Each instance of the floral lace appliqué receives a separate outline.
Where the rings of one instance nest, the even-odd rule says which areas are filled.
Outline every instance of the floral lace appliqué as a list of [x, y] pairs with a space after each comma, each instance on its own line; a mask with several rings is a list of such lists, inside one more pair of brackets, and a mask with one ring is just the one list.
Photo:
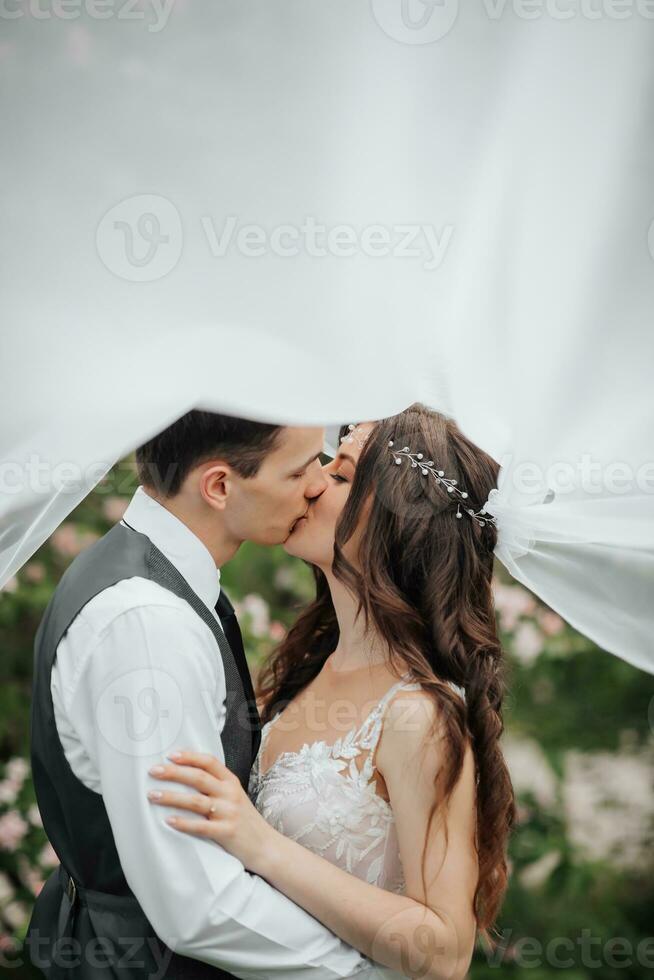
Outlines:
[[[382, 698], [358, 729], [353, 729], [331, 744], [321, 741], [304, 744], [299, 751], [282, 752], [263, 774], [259, 773], [260, 761], [270, 722], [263, 726], [260, 748], [250, 775], [249, 794], [254, 804], [268, 822], [280, 832], [367, 882], [398, 893], [403, 892], [405, 884], [392, 808], [375, 790], [373, 755], [380, 736], [385, 708], [397, 690], [421, 690], [420, 683], [408, 681], [408, 671]], [[356, 761], [362, 752], [366, 752], [360, 769]]]

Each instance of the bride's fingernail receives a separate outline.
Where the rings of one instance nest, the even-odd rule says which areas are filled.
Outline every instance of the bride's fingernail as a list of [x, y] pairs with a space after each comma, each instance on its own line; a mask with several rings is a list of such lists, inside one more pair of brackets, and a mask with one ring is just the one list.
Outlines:
[[168, 816], [170, 817], [166, 817], [166, 822], [170, 824], [175, 825], [177, 822], [177, 818], [173, 816]]
[[159, 791], [149, 791], [147, 795], [149, 799], [153, 800], [161, 798], [163, 794]]
[[182, 757], [182, 752], [180, 751], [174, 751], [174, 752], [169, 753], [168, 758], [173, 759], [178, 759]]

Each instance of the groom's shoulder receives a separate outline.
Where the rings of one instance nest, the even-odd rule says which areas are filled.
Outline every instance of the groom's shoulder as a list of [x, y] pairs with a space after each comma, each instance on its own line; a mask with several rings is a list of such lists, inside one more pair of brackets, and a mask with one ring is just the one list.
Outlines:
[[142, 534], [125, 534], [117, 524], [110, 531], [79, 554], [65, 572], [52, 598], [53, 602], [78, 610], [71, 627], [84, 624], [95, 632], [101, 632], [120, 617], [151, 619], [154, 615], [187, 626], [200, 619], [187, 602], [150, 576], [148, 560], [150, 541]]
[[92, 598], [85, 608], [89, 608], [92, 603], [96, 610], [104, 610], [107, 615], [115, 615], [132, 610], [162, 607], [167, 607], [185, 614], [194, 612], [187, 602], [162, 585], [149, 578], [136, 575], [124, 578], [112, 585], [109, 585]]
[[159, 631], [163, 627], [186, 631], [209, 630], [187, 601], [151, 577], [149, 559], [152, 544], [145, 535], [128, 531], [116, 524], [110, 531], [79, 554], [65, 571], [52, 597], [44, 619], [50, 614], [65, 632], [79, 635], [83, 632], [87, 641], [111, 628], [112, 622], [122, 626], [128, 619]]
[[153, 580], [139, 576], [132, 576], [121, 580], [101, 591], [87, 602], [77, 618], [79, 622], [92, 626], [94, 632], [103, 632], [110, 628], [112, 623], [122, 618], [157, 619], [165, 616], [168, 623], [183, 628], [194, 628], [197, 622], [202, 622], [186, 601]]
[[216, 680], [219, 660], [215, 655], [215, 641], [209, 628], [185, 600], [150, 579], [132, 576], [109, 586], [91, 598], [68, 626], [56, 648], [56, 660], [65, 677], [81, 677], [84, 663], [100, 662], [98, 677], [106, 668], [115, 669], [117, 663], [129, 663], [131, 669], [159, 664], [168, 672], [196, 670], [208, 682]]
[[89, 651], [101, 651], [108, 644], [128, 645], [135, 657], [137, 648], [146, 647], [163, 655], [168, 648], [190, 653], [197, 663], [200, 651], [205, 650], [207, 657], [203, 662], [213, 671], [215, 641], [209, 628], [187, 602], [157, 583], [145, 578], [131, 577], [109, 586], [90, 599], [69, 625], [57, 647], [58, 659], [73, 657], [75, 663], [85, 657]]

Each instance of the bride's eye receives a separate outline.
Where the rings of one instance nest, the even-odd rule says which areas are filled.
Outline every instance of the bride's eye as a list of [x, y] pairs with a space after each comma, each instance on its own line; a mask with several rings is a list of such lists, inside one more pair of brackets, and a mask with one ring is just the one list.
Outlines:
[[337, 474], [331, 474], [332, 479], [336, 481], [337, 482], [343, 483], [347, 483], [348, 481], [343, 477]]

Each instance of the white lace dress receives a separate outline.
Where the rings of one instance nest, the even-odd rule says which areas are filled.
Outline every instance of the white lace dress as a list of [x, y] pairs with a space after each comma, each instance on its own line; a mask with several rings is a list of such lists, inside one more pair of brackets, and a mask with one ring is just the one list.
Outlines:
[[[371, 884], [402, 894], [405, 885], [393, 813], [390, 804], [376, 792], [374, 754], [381, 732], [385, 708], [398, 690], [416, 691], [422, 688], [407, 671], [383, 696], [359, 728], [351, 730], [332, 744], [321, 741], [305, 743], [299, 751], [282, 752], [262, 775], [259, 770], [260, 761], [271, 720], [263, 726], [259, 751], [250, 775], [249, 796], [263, 817], [280, 832], [347, 871]], [[450, 684], [462, 697], [464, 691], [456, 685]]]

